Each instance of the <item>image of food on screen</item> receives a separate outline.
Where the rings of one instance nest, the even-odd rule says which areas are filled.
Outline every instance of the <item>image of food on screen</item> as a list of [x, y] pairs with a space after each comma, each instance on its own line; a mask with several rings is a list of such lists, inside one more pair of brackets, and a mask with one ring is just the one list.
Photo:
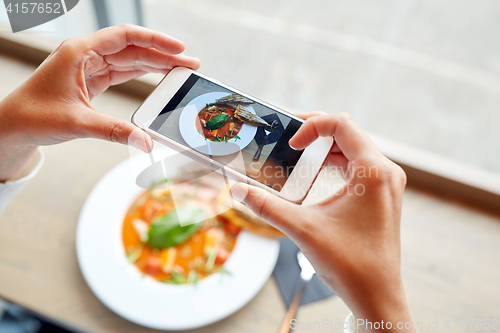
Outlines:
[[215, 99], [213, 103], [207, 103], [198, 113], [196, 120], [196, 127], [199, 134], [208, 140], [218, 142], [227, 142], [233, 139], [236, 141], [242, 138], [238, 135], [244, 123], [251, 126], [270, 126], [267, 122], [260, 117], [244, 108], [254, 102], [238, 94], [231, 94], [221, 98]]

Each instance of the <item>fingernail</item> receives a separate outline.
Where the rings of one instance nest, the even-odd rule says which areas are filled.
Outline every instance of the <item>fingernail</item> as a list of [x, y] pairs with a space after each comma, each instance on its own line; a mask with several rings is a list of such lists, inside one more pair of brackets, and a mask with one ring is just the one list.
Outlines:
[[201, 60], [198, 58], [193, 58], [191, 59], [197, 63], [196, 66], [193, 67], [197, 67], [194, 69], [199, 69], [201, 65]]
[[146, 153], [148, 153], [152, 151], [153, 145], [152, 139], [146, 134], [145, 134], [138, 137], [133, 137], [129, 139], [129, 143], [136, 148]]
[[233, 199], [241, 203], [244, 203], [246, 197], [248, 192], [246, 185], [245, 185], [238, 183], [234, 185], [233, 185], [230, 190], [230, 193]]
[[289, 147], [294, 150], [297, 151], [301, 150], [299, 149], [298, 149], [293, 146], [289, 143]]
[[154, 147], [154, 143], [151, 137], [147, 134], [145, 134], [146, 143], [147, 149], [146, 153], [150, 153], [153, 149]]

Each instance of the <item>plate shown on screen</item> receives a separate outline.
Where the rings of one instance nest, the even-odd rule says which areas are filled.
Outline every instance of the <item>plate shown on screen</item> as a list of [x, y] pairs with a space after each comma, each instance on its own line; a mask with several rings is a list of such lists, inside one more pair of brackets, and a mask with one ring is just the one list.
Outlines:
[[[122, 243], [121, 232], [124, 217], [130, 205], [144, 189], [137, 186], [135, 177], [131, 171], [133, 167], [143, 170], [151, 165], [150, 156], [141, 153], [117, 165], [100, 180], [89, 195], [82, 209], [77, 227], [76, 246], [78, 261], [83, 275], [90, 288], [100, 301], [117, 314], [135, 323], [151, 328], [163, 330], [186, 330], [204, 326], [220, 320], [236, 312], [253, 298], [269, 278], [276, 263], [279, 250], [279, 242], [274, 239], [265, 238], [243, 231], [239, 235], [235, 248], [224, 266], [229, 271], [230, 275], [215, 273], [193, 285], [174, 285], [159, 282], [142, 274], [134, 265], [129, 263]], [[187, 158], [170, 159], [165, 177], [175, 177], [182, 166], [191, 161]], [[157, 161], [177, 153], [166, 148], [152, 151]]]
[[[236, 153], [250, 144], [254, 137], [257, 131], [257, 127], [246, 124], [243, 125], [238, 135], [241, 139], [231, 139], [227, 142], [215, 142], [208, 140], [198, 133], [196, 126], [196, 119], [200, 111], [209, 103], [214, 103], [216, 99], [229, 95], [231, 93], [225, 92], [211, 92], [199, 96], [190, 101], [183, 109], [179, 119], [179, 127], [181, 135], [188, 145], [192, 148], [204, 154], [216, 156], [223, 156]], [[250, 112], [256, 114], [251, 105], [244, 108]]]

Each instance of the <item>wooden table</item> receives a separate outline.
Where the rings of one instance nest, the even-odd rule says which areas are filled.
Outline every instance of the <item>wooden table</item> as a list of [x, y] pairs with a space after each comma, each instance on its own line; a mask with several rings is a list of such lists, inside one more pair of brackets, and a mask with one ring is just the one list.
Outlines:
[[[80, 211], [87, 196], [99, 179], [114, 166], [128, 157], [128, 147], [95, 140], [79, 140], [70, 143], [44, 148], [47, 160], [40, 172], [27, 187], [0, 215], [0, 296], [69, 325], [91, 332], [148, 332], [149, 330], [126, 321], [109, 310], [95, 297], [85, 282], [78, 267], [75, 249], [75, 232]], [[458, 320], [464, 318], [500, 318], [500, 217], [411, 188], [405, 194], [403, 213], [402, 232], [403, 249], [402, 254], [403, 276], [415, 321], [426, 323], [437, 320], [442, 324], [447, 320]], [[275, 332], [284, 316], [285, 308], [272, 277], [253, 300], [245, 307], [225, 320], [192, 332]], [[320, 323], [324, 320], [341, 323], [349, 312], [342, 300], [336, 297], [302, 307], [297, 319], [304, 323]], [[106, 93], [94, 101], [95, 108], [128, 120], [140, 101], [114, 93]], [[296, 330], [300, 332], [325, 332], [324, 328]], [[441, 332], [464, 332], [454, 327]], [[19, 73], [23, 66], [15, 63], [13, 68]], [[23, 69], [26, 75], [33, 69]], [[5, 82], [1, 94], [5, 95]], [[22, 79], [14, 78], [14, 84]], [[3, 65], [2, 71], [10, 70]]]
[[[27, 187], [0, 215], [0, 296], [62, 322], [92, 332], [120, 332], [149, 331], [119, 317], [105, 307], [93, 294], [85, 282], [78, 267], [75, 248], [75, 232], [80, 211], [87, 196], [99, 179], [114, 166], [128, 157], [128, 147], [96, 140], [79, 140], [70, 143], [44, 148], [46, 162], [39, 174]], [[285, 312], [285, 307], [272, 277], [257, 296], [244, 308], [227, 319], [195, 332], [247, 332], [274, 331], [280, 324]], [[112, 115], [127, 118], [140, 102], [114, 93], [108, 93], [96, 100], [95, 107]], [[314, 308], [322, 310], [325, 315], [330, 313], [341, 322], [349, 312], [339, 299], [332, 298], [303, 308], [303, 316]]]

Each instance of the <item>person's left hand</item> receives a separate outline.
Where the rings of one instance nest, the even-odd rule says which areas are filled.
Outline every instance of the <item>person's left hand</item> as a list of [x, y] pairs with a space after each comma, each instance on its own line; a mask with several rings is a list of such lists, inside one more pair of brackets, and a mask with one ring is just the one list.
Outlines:
[[[199, 65], [198, 59], [180, 55], [185, 47], [183, 43], [162, 33], [133, 25], [123, 25], [104, 29], [90, 35], [72, 38], [65, 41], [43, 62], [30, 78], [8, 96], [0, 104], [0, 181], [11, 178], [24, 158], [38, 146], [55, 144], [79, 138], [95, 138], [127, 144], [131, 133], [138, 128], [129, 122], [99, 113], [90, 104], [91, 99], [100, 94], [112, 85], [116, 85], [150, 72], [166, 74], [174, 67], [181, 66], [197, 69]], [[143, 132], [132, 144], [143, 151], [149, 151], [152, 146], [151, 137]]]

